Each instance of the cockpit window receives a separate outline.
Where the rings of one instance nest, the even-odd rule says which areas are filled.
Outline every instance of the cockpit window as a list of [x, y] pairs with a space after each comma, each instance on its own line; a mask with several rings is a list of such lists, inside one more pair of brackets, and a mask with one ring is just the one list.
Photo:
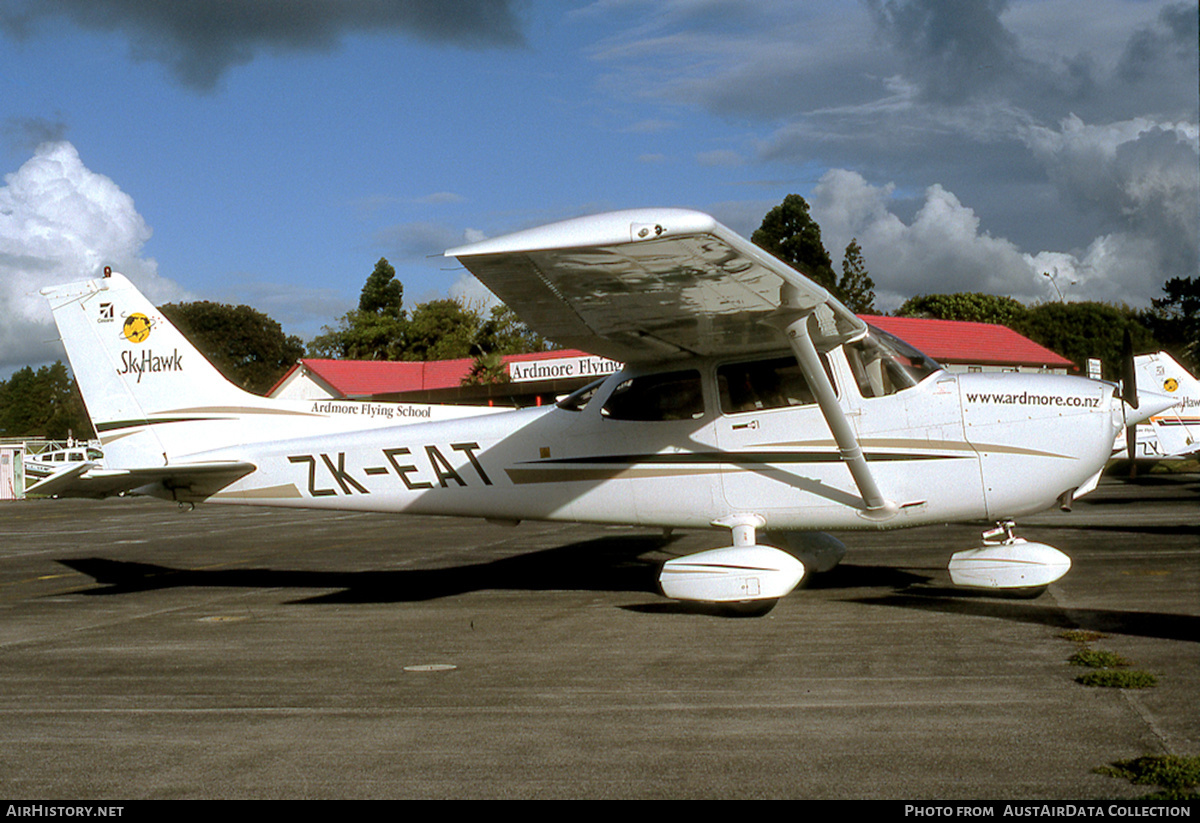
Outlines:
[[562, 409], [570, 411], [582, 411], [604, 382], [605, 378], [601, 378], [577, 390], [566, 397], [558, 401], [556, 405]]
[[704, 416], [704, 406], [700, 372], [693, 370], [637, 376], [620, 383], [608, 398], [600, 413], [609, 419], [639, 421], [661, 421], [698, 419]]
[[768, 409], [816, 404], [816, 397], [811, 391], [795, 357], [787, 356], [773, 359], [721, 365], [717, 370], [718, 390], [722, 413], [731, 414]]
[[871, 326], [867, 336], [845, 346], [846, 355], [862, 396], [868, 398], [885, 396], [916, 385], [927, 376], [942, 368], [937, 362], [898, 338]]

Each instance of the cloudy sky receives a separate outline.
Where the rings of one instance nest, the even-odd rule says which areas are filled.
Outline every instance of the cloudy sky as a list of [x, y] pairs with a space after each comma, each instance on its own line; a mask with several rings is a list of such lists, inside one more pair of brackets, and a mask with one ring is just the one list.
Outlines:
[[1168, 277], [1197, 275], [1200, 226], [1200, 131], [1196, 0], [584, 0], [577, 2], [475, 0], [0, 0], [0, 375], [61, 357], [39, 287], [94, 276], [107, 263], [128, 274], [156, 300], [205, 299], [253, 305], [306, 339], [356, 304], [362, 284], [381, 255], [395, 264], [409, 302], [472, 291], [462, 272], [434, 254], [469, 240], [597, 211], [655, 205], [698, 208], [748, 236], [769, 208], [794, 191], [808, 198], [837, 267], [848, 240], [857, 237], [885, 310], [918, 292], [985, 291], [1029, 300], [1096, 299], [1146, 306]]

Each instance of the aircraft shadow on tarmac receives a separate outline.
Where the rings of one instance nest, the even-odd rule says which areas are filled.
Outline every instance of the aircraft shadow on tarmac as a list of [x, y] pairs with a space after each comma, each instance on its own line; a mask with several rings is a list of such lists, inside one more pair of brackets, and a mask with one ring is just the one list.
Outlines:
[[982, 592], [975, 597], [966, 597], [958, 590], [930, 588], [914, 593], [905, 592], [882, 596], [861, 598], [854, 601], [862, 604], [970, 616], [987, 617], [1064, 629], [1081, 629], [1110, 634], [1119, 634], [1169, 640], [1200, 642], [1200, 618], [1190, 615], [1108, 609], [1065, 609], [1052, 605], [1042, 605], [1027, 601], [1021, 602], [994, 598]]
[[1121, 485], [1126, 491], [1122, 494], [1116, 493], [1113, 487], [1106, 489], [1106, 493], [1100, 496], [1090, 496], [1081, 501], [1081, 507], [1098, 508], [1136, 504], [1145, 504], [1147, 500], [1145, 489], [1164, 489], [1155, 495], [1155, 501], [1159, 503], [1181, 501], [1192, 503], [1200, 492], [1200, 483], [1194, 479], [1194, 475], [1183, 476], [1166, 474], [1160, 475], [1141, 476], [1134, 478], [1122, 478]]
[[[337, 590], [293, 601], [303, 603], [375, 603], [428, 601], [483, 590], [549, 591], [556, 590], [639, 592], [658, 595], [657, 577], [663, 560], [675, 554], [669, 545], [677, 539], [658, 535], [632, 535], [599, 538], [481, 563], [442, 568], [352, 572], [295, 570], [262, 568], [190, 569], [96, 557], [65, 559], [60, 563], [95, 580], [100, 587], [79, 592], [89, 596], [108, 596], [183, 587], [236, 588], [330, 589]], [[811, 578], [811, 589], [884, 587], [900, 590], [925, 582], [931, 578], [894, 568], [845, 565]], [[626, 608], [647, 612], [713, 612], [707, 605], [665, 600]]]
[[[671, 537], [631, 535], [600, 538], [482, 563], [434, 569], [342, 572], [260, 568], [188, 569], [96, 557], [61, 560], [62, 564], [95, 580], [101, 587], [79, 592], [91, 596], [109, 596], [182, 587], [290, 589], [331, 589], [335, 591], [292, 601], [305, 604], [423, 602], [484, 590], [548, 591], [607, 591], [658, 594], [657, 577], [662, 560], [670, 554]], [[1099, 609], [1065, 609], [979, 592], [935, 585], [933, 576], [897, 568], [843, 563], [831, 571], [812, 576], [807, 589], [834, 594], [867, 588], [891, 588], [892, 594], [847, 598], [848, 602], [974, 616], [990, 617], [1062, 628], [1074, 628], [1175, 640], [1200, 641], [1200, 618], [1186, 615]], [[622, 608], [648, 614], [691, 613], [736, 616], [740, 613], [706, 604], [659, 600]], [[802, 590], [791, 596], [805, 597]]]
[[638, 536], [601, 538], [486, 562], [442, 568], [352, 572], [243, 568], [196, 570], [94, 557], [62, 560], [63, 564], [94, 579], [105, 587], [81, 592], [90, 595], [113, 595], [168, 588], [205, 587], [333, 589], [337, 591], [295, 601], [308, 603], [411, 602], [432, 600], [480, 590], [583, 590], [657, 593], [658, 560], [645, 559], [640, 556], [663, 550], [669, 542], [660, 536]]

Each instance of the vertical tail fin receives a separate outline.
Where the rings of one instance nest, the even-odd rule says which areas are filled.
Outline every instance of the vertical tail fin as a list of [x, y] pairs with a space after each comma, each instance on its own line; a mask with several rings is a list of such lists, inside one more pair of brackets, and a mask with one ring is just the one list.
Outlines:
[[1173, 398], [1177, 398], [1179, 402], [1174, 406], [1150, 418], [1147, 422], [1157, 440], [1156, 454], [1162, 456], [1181, 456], [1200, 452], [1200, 382], [1165, 352], [1134, 357], [1135, 368], [1139, 387]]
[[85, 400], [90, 417], [105, 448], [109, 466], [161, 466], [174, 454], [197, 451], [203, 446], [180, 437], [181, 432], [168, 433], [162, 424], [205, 418], [221, 412], [234, 412], [268, 402], [233, 385], [122, 275], [114, 273], [102, 279], [43, 289]]

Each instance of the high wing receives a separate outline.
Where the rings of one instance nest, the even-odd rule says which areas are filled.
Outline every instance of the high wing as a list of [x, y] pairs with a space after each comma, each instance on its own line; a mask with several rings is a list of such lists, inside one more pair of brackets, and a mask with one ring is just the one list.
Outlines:
[[536, 332], [560, 344], [626, 362], [671, 359], [677, 357], [738, 355], [785, 349], [789, 344], [780, 329], [768, 324], [781, 306], [781, 288], [789, 291], [788, 308], [814, 314], [817, 323], [812, 332], [817, 349], [828, 348], [867, 333], [865, 324], [820, 286], [703, 213], [679, 209], [648, 209], [622, 211], [579, 218], [491, 239], [446, 251], [446, 256], [455, 257]]
[[156, 486], [161, 491], [171, 492], [184, 491], [189, 499], [208, 497], [256, 469], [254, 464], [241, 462], [211, 461], [202, 463], [190, 463], [150, 468], [118, 469], [105, 469], [93, 463], [76, 463], [63, 468], [27, 489], [27, 494], [66, 497], [103, 498]]

